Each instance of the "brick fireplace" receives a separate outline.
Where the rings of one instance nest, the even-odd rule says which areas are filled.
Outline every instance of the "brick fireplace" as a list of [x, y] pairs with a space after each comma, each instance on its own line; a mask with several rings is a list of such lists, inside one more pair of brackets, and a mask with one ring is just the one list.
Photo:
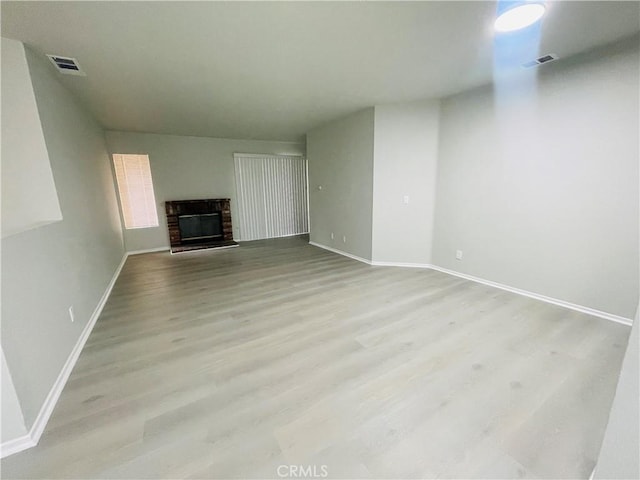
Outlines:
[[233, 239], [230, 204], [230, 199], [202, 199], [198, 200], [189, 200], [169, 201], [165, 202], [169, 238], [172, 253], [210, 248], [231, 247], [239, 245]]

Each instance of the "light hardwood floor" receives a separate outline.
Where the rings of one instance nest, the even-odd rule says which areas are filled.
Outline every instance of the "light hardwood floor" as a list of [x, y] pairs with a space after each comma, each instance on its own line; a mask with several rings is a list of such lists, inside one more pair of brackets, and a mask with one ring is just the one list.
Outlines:
[[289, 465], [315, 468], [316, 475], [337, 478], [587, 478], [595, 465], [630, 328], [430, 270], [369, 266], [308, 245], [305, 238], [294, 238], [244, 243], [240, 248], [173, 255], [161, 253], [130, 257], [58, 403], [38, 447], [2, 460], [2, 478], [276, 478], [291, 471]]

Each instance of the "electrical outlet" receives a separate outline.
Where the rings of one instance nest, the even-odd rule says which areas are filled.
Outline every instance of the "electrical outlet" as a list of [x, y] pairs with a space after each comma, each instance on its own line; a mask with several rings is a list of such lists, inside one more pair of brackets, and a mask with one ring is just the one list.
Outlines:
[[403, 203], [406, 205], [408, 205], [410, 203], [410, 199], [409, 195], [404, 195], [403, 199]]
[[73, 306], [70, 306], [68, 310], [71, 321], [73, 323], [75, 319], [74, 310]]
[[334, 234], [332, 231], [330, 235], [331, 240], [334, 240]]
[[345, 236], [342, 237], [343, 243], [346, 243], [347, 241], [347, 237]]
[[463, 257], [463, 252], [460, 250], [456, 250], [456, 258], [457, 260], [461, 260]]

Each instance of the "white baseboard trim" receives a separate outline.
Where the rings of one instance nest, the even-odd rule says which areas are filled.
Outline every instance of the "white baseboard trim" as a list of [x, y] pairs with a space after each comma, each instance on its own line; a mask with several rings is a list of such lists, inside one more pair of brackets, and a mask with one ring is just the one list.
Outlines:
[[629, 326], [632, 326], [632, 319], [627, 318], [569, 302], [546, 296], [495, 282], [465, 274], [437, 266], [431, 265], [431, 269], [479, 283], [500, 289], [559, 306], [583, 313], [591, 315]]
[[383, 261], [373, 261], [370, 263], [374, 266], [391, 266], [395, 267], [414, 268], [429, 269], [433, 267], [429, 264], [413, 263], [389, 262]]
[[310, 241], [311, 245], [375, 266], [414, 268], [430, 269], [462, 278], [496, 288], [559, 306], [576, 311], [594, 316], [618, 323], [628, 326], [632, 325], [633, 321], [632, 319], [576, 304], [528, 291], [495, 282], [481, 278], [451, 270], [430, 264], [377, 261], [370, 261], [327, 246], [315, 243]]
[[161, 252], [165, 251], [169, 251], [171, 249], [168, 247], [158, 247], [156, 248], [146, 249], [130, 251], [126, 252], [126, 256], [133, 255]]
[[4, 458], [8, 456], [22, 451], [32, 447], [36, 445], [29, 433], [20, 437], [4, 442], [0, 446], [0, 458]]
[[3, 443], [0, 448], [2, 458], [37, 445], [70, 375], [90, 334], [106, 303], [110, 295], [114, 285], [130, 253], [125, 252], [120, 263], [114, 273], [104, 293], [77, 341], [52, 387], [27, 435]]
[[371, 261], [366, 259], [346, 252], [324, 245], [311, 241], [309, 241], [309, 244], [316, 247], [327, 250], [340, 255], [356, 260], [369, 265], [373, 265]]

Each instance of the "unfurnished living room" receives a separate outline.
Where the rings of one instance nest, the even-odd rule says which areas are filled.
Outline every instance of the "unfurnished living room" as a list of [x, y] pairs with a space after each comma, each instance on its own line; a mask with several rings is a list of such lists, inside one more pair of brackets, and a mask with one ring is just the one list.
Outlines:
[[640, 83], [640, 1], [490, 1], [356, 2], [70, 2], [1, 1], [1, 343], [2, 347], [1, 478], [94, 479], [432, 479], [639, 479], [639, 469]]

